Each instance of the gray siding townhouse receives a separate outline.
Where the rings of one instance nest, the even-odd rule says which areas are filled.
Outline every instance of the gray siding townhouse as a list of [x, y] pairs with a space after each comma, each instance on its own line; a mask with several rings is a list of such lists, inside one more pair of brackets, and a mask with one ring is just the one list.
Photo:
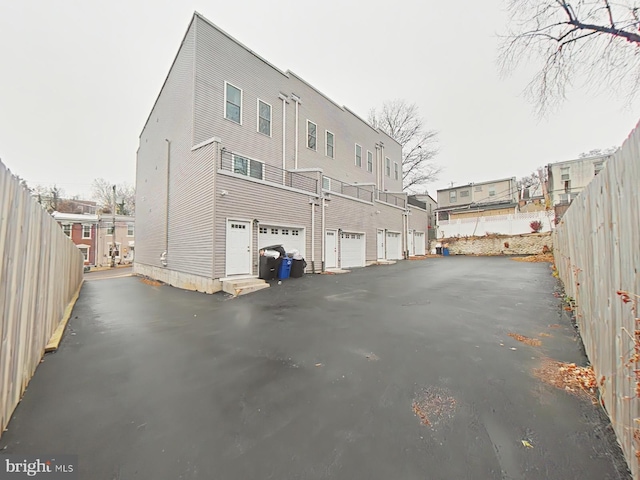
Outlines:
[[291, 72], [280, 70], [195, 12], [158, 97], [142, 131], [137, 155], [136, 244], [135, 271], [179, 287], [209, 292], [220, 291], [224, 279], [258, 275], [259, 248], [282, 243], [287, 250], [298, 249], [306, 259], [310, 273], [332, 268], [365, 266], [381, 259], [401, 259], [413, 251], [424, 252], [429, 212], [407, 204], [406, 194], [402, 193], [401, 145]]

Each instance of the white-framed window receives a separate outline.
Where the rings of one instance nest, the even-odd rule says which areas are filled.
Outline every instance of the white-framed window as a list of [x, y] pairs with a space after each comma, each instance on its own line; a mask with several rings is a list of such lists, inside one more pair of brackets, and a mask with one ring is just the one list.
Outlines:
[[564, 181], [570, 180], [570, 167], [561, 167], [561, 180]]
[[82, 225], [82, 238], [85, 239], [90, 239], [91, 237], [91, 225]]
[[264, 179], [264, 166], [263, 162], [262, 162], [238, 155], [233, 154], [233, 172], [239, 174], [262, 180]]
[[322, 186], [323, 190], [331, 190], [331, 180], [329, 177], [323, 176], [322, 179]]
[[78, 248], [82, 254], [85, 262], [88, 262], [89, 260], [89, 247], [87, 246], [78, 246]]
[[390, 177], [391, 173], [391, 162], [389, 158], [387, 157], [386, 156], [385, 163], [386, 161], [386, 166], [385, 168], [386, 172], [386, 176]]
[[282, 235], [289, 235], [289, 229], [282, 229]]
[[479, 186], [475, 186], [474, 189], [475, 192], [482, 192], [482, 190], [483, 190], [481, 185]]
[[72, 228], [72, 224], [61, 224], [62, 229], [65, 235], [66, 235], [69, 237], [71, 237]]
[[394, 162], [394, 176], [395, 180], [398, 180], [399, 178], [399, 166], [397, 162]]
[[496, 194], [496, 189], [495, 185], [490, 185], [489, 188], [488, 192], [489, 196], [495, 196]]
[[131, 236], [130, 237], [134, 236], [135, 231], [134, 224], [132, 223], [128, 223], [127, 226], [127, 236]]
[[279, 233], [279, 229], [275, 228], [271, 228], [271, 234], [277, 234]]
[[355, 144], [355, 165], [358, 167], [362, 167], [362, 148], [359, 144]]
[[317, 125], [309, 120], [307, 120], [307, 147], [313, 150], [317, 150]]
[[262, 234], [267, 234], [268, 232], [268, 228], [266, 227], [259, 227], [259, 233]]
[[115, 243], [115, 249], [113, 243], [108, 243], [109, 252], [108, 256], [111, 258], [112, 256], [119, 257], [120, 257], [120, 243]]
[[373, 155], [371, 151], [367, 151], [367, 170], [368, 172], [372, 172], [373, 162]]
[[271, 136], [272, 109], [271, 105], [259, 99], [258, 100], [258, 124], [257, 126], [258, 132], [268, 136]]
[[111, 236], [114, 234], [114, 224], [112, 223], [107, 223], [106, 226], [106, 235]]
[[449, 199], [450, 203], [454, 203], [457, 202], [457, 192], [455, 191], [450, 191], [450, 195], [449, 193], [450, 198]]
[[469, 197], [470, 192], [468, 191], [470, 190], [463, 190], [461, 191], [460, 192], [460, 197]]
[[604, 167], [604, 161], [602, 161], [594, 163], [594, 176], [599, 174], [602, 170]]
[[225, 81], [225, 118], [242, 125], [242, 99], [243, 93], [241, 89]]
[[299, 230], [295, 229], [294, 228], [291, 232], [292, 235], [295, 236], [299, 236]]
[[326, 133], [326, 156], [332, 158], [334, 158], [334, 134], [331, 132], [327, 130]]

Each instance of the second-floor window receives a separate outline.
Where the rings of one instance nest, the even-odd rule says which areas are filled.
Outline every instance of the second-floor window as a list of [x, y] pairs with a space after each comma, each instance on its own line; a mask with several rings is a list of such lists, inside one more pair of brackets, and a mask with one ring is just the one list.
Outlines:
[[373, 160], [373, 155], [371, 151], [367, 151], [367, 170], [368, 172], [372, 172]]
[[362, 165], [362, 149], [361, 145], [355, 144], [355, 163], [357, 167], [361, 167]]
[[234, 173], [243, 175], [262, 180], [263, 178], [263, 166], [262, 162], [251, 159], [237, 155], [233, 155], [233, 169]]
[[127, 236], [134, 236], [134, 225], [133, 223], [129, 223], [127, 226]]
[[598, 162], [594, 163], [594, 175], [599, 175], [597, 174], [601, 172], [604, 167], [604, 162], [602, 161], [600, 162]]
[[450, 200], [449, 198], [450, 203], [454, 203], [457, 202], [457, 192], [455, 191], [450, 191]]
[[496, 194], [496, 189], [495, 185], [490, 185], [489, 188], [488, 192], [489, 196], [495, 196]]
[[62, 227], [63, 232], [69, 237], [71, 237], [72, 225], [70, 224], [63, 224]]
[[322, 188], [325, 190], [331, 190], [331, 180], [329, 177], [323, 176], [322, 181]]
[[91, 225], [83, 225], [82, 228], [82, 238], [85, 239], [90, 239], [91, 237]]
[[113, 235], [114, 233], [114, 225], [112, 224], [107, 224], [107, 235]]
[[398, 180], [399, 178], [399, 166], [397, 162], [394, 162], [394, 176], [395, 180]]
[[242, 113], [241, 111], [242, 107], [242, 90], [230, 84], [225, 82], [225, 118], [226, 118], [241, 125]]
[[258, 100], [258, 131], [268, 136], [271, 136], [271, 106], [265, 102]]
[[307, 122], [307, 147], [313, 150], [317, 150], [317, 125], [309, 120]]
[[331, 157], [329, 158], [334, 158], [334, 135], [331, 131], [326, 131], [326, 156]]
[[390, 164], [391, 164], [390, 160], [387, 156], [385, 160], [386, 164], [385, 168], [386, 172], [386, 176], [389, 176], [390, 178], [391, 172], [391, 168]]
[[469, 190], [464, 190], [460, 192], [460, 197], [469, 197], [469, 192], [470, 194]]

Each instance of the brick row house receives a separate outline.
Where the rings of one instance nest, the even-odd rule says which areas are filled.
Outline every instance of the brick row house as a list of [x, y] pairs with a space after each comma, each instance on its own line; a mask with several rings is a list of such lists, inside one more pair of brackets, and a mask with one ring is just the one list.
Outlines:
[[59, 224], [64, 232], [82, 252], [85, 266], [110, 266], [112, 254], [117, 264], [129, 264], [133, 262], [135, 245], [134, 217], [129, 216], [115, 215], [115, 229], [114, 226], [114, 216], [109, 214], [94, 215], [90, 214], [77, 214], [53, 212], [52, 216]]
[[397, 142], [290, 71], [282, 71], [195, 12], [158, 97], [142, 131], [137, 154], [136, 216], [137, 236], [135, 272], [178, 286], [210, 292], [221, 290], [221, 279], [257, 275], [260, 248], [280, 243], [288, 250], [298, 250], [306, 259], [310, 273], [332, 268], [365, 266], [382, 259], [398, 259], [425, 250], [429, 215], [425, 209], [407, 204], [407, 196], [402, 191], [402, 151]]

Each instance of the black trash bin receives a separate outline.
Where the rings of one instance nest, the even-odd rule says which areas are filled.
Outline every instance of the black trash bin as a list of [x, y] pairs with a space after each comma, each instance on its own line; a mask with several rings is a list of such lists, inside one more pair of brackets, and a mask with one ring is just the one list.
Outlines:
[[442, 255], [443, 253], [442, 247], [436, 247], [436, 254], [438, 255]]
[[276, 278], [280, 260], [273, 257], [262, 255], [264, 256], [260, 256], [259, 273], [259, 278], [268, 281], [272, 280]]
[[290, 277], [295, 278], [299, 278], [303, 276], [304, 274], [304, 268], [305, 270], [307, 264], [305, 260], [303, 259], [298, 259], [300, 260], [293, 259], [293, 262], [291, 268]]

